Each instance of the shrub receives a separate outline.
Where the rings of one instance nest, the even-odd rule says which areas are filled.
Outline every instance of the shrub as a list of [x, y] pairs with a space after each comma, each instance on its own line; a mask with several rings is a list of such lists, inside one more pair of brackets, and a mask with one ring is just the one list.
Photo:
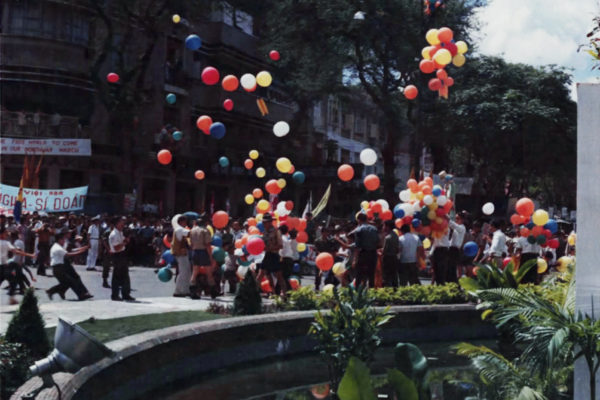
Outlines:
[[254, 275], [249, 271], [248, 271], [243, 281], [239, 284], [234, 301], [233, 310], [233, 315], [253, 315], [261, 313], [262, 305], [262, 300]]
[[37, 359], [47, 356], [50, 350], [50, 346], [48, 338], [44, 329], [44, 322], [38, 308], [37, 299], [34, 293], [34, 289], [30, 288], [25, 292], [24, 297], [18, 310], [14, 315], [9, 324], [5, 337], [7, 342], [16, 343], [21, 343], [28, 349], [30, 354]]
[[4, 338], [0, 338], [0, 398], [7, 399], [28, 379], [28, 368], [34, 361], [24, 344], [7, 342]]

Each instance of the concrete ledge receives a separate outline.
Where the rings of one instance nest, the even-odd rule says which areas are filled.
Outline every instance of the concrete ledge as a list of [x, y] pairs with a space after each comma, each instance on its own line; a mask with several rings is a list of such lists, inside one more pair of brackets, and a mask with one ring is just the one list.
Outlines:
[[[62, 399], [132, 399], [142, 397], [145, 393], [174, 382], [217, 369], [254, 361], [309, 352], [314, 348], [315, 342], [306, 334], [314, 317], [314, 311], [298, 311], [246, 317], [238, 317], [188, 324], [151, 331], [123, 338], [106, 344], [117, 353], [113, 358], [106, 358], [95, 364], [84, 368], [75, 375], [61, 374]], [[397, 306], [390, 309], [396, 315], [385, 327], [382, 335], [384, 343], [403, 341], [420, 342], [442, 340], [463, 340], [492, 338], [497, 335], [493, 325], [481, 321], [480, 312], [471, 304], [418, 306]], [[20, 395], [35, 387], [34, 378], [21, 387], [12, 399], [20, 399]], [[54, 389], [42, 392], [44, 400], [58, 398]]]

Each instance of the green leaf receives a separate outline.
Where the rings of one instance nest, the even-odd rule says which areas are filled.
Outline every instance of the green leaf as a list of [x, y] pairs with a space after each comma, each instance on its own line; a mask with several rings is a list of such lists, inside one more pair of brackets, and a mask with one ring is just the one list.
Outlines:
[[492, 314], [493, 310], [492, 309], [488, 309], [486, 310], [481, 314], [481, 318], [482, 320], [486, 320], [487, 317], [491, 314]]
[[351, 357], [343, 377], [339, 385], [337, 393], [340, 400], [373, 400], [377, 398], [372, 385], [369, 367], [356, 357]]
[[463, 277], [459, 279], [459, 283], [460, 285], [465, 291], [470, 292], [475, 292], [478, 290], [482, 289], [482, 288], [478, 282], [478, 281], [472, 278], [468, 277]]
[[398, 370], [390, 369], [388, 372], [388, 380], [390, 384], [393, 388], [395, 392], [396, 396], [398, 400], [419, 400], [419, 397], [417, 387], [414, 382], [410, 379], [404, 374]]
[[519, 269], [515, 275], [515, 279], [519, 284], [523, 278], [529, 270], [535, 266], [537, 269], [537, 259], [532, 259], [521, 265]]
[[412, 379], [421, 380], [427, 371], [428, 366], [426, 357], [423, 354], [418, 347], [410, 343], [397, 343], [397, 344], [394, 350], [395, 358], [395, 364], [399, 371]]

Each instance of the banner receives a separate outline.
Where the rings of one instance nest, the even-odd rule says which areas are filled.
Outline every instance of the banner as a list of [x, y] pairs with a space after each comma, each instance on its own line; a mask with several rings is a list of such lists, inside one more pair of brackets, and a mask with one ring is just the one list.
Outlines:
[[[83, 186], [74, 188], [46, 190], [23, 188], [23, 192], [22, 211], [33, 212], [33, 211], [44, 212], [64, 212], [84, 209], [85, 200], [87, 196], [88, 186]], [[19, 187], [0, 184], [0, 209], [13, 209], [19, 192]]]
[[15, 154], [25, 155], [26, 154], [40, 154], [62, 156], [91, 156], [91, 139], [23, 139], [3, 137], [0, 140], [0, 154], [4, 155]]

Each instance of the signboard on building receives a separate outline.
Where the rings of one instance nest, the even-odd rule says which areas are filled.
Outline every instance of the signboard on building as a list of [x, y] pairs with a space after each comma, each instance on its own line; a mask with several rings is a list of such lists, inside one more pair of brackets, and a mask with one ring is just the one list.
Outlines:
[[[63, 212], [83, 210], [88, 190], [88, 186], [63, 189], [55, 189], [47, 190], [23, 188], [23, 195], [22, 210], [29, 212], [37, 211], [40, 212]], [[12, 211], [19, 191], [19, 187], [2, 184], [0, 184], [0, 208]]]
[[15, 154], [20, 155], [39, 155], [62, 156], [91, 156], [91, 139], [25, 139], [2, 137], [0, 140], [0, 154], [3, 155]]

